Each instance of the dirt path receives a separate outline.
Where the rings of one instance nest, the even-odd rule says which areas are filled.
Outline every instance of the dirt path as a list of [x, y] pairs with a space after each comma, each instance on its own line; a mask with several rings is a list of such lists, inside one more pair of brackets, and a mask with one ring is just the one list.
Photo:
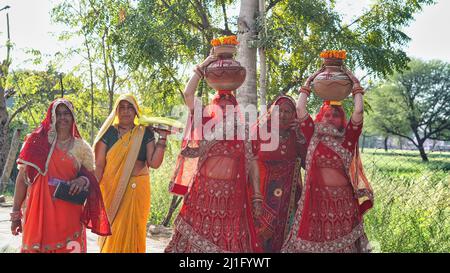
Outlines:
[[[13, 236], [10, 231], [9, 215], [11, 208], [0, 207], [0, 253], [11, 252], [18, 252], [21, 244], [21, 236]], [[152, 235], [149, 234], [147, 238], [147, 253], [162, 253], [164, 250], [170, 239], [170, 230], [165, 229], [157, 235], [154, 234]], [[87, 253], [98, 253], [99, 249], [97, 245], [97, 235], [93, 234], [88, 229], [87, 234]], [[152, 232], [156, 229], [151, 225], [150, 229]]]

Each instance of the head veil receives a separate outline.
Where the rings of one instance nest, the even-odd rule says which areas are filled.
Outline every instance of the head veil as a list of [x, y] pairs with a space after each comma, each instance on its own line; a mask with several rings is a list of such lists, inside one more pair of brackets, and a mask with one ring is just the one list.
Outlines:
[[107, 131], [110, 126], [115, 125], [119, 123], [118, 118], [118, 107], [120, 102], [122, 101], [126, 101], [133, 105], [134, 108], [136, 113], [136, 117], [133, 124], [138, 125], [139, 123], [139, 119], [141, 116], [141, 110], [138, 104], [136, 99], [133, 95], [129, 94], [121, 94], [115, 102], [113, 109], [105, 121], [102, 125], [94, 141], [93, 145], [94, 149], [96, 145], [104, 135]]
[[[56, 108], [60, 105], [65, 105], [71, 112], [73, 120], [71, 135], [80, 146], [76, 145], [82, 153], [91, 153], [81, 159], [80, 169], [78, 175], [87, 177], [89, 180], [89, 194], [83, 209], [82, 217], [81, 221], [96, 234], [104, 236], [112, 234], [104, 205], [98, 182], [93, 173], [93, 156], [92, 151], [87, 143], [82, 139], [76, 124], [73, 106], [71, 102], [63, 98], [59, 98], [52, 102], [48, 108], [46, 116], [38, 128], [28, 135], [20, 152], [17, 164], [25, 166], [26, 180], [29, 185], [33, 184], [39, 175], [45, 176], [48, 171], [48, 166], [56, 144], [57, 139], [56, 124]], [[79, 152], [74, 151], [74, 156], [80, 159]]]

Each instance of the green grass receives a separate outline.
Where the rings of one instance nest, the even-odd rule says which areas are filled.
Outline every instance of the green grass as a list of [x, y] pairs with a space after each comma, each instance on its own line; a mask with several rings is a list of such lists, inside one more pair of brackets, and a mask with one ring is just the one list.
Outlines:
[[[365, 216], [365, 227], [370, 240], [377, 252], [450, 252], [450, 189], [449, 185], [450, 153], [429, 153], [429, 163], [423, 163], [417, 151], [391, 151], [385, 152], [381, 150], [365, 149], [362, 158], [366, 172], [374, 190], [375, 196], [375, 206]], [[162, 222], [167, 213], [172, 197], [168, 192], [168, 185], [179, 149], [175, 147], [167, 152], [164, 164], [158, 170], [152, 170], [152, 208], [149, 222], [158, 224]], [[173, 221], [178, 212], [179, 208], [174, 214], [172, 220]]]
[[[375, 205], [364, 217], [366, 231], [371, 242], [377, 252], [450, 252], [450, 174], [450, 153], [429, 153], [429, 163], [422, 162], [418, 152], [412, 151], [391, 151], [385, 152], [381, 150], [365, 149], [362, 158], [368, 178], [372, 185], [375, 195]], [[172, 142], [168, 146], [164, 162], [158, 170], [151, 170], [151, 214], [148, 221], [153, 224], [160, 224], [164, 219], [168, 211], [173, 196], [167, 190], [179, 150], [179, 142]], [[180, 208], [181, 204], [172, 216], [172, 223]]]
[[[150, 169], [151, 179], [151, 213], [149, 217], [149, 222], [153, 224], [161, 224], [165, 218], [169, 209], [172, 199], [173, 195], [169, 193], [168, 189], [170, 180], [173, 174], [174, 168], [178, 154], [180, 149], [179, 146], [180, 146], [179, 142], [173, 142], [168, 145], [163, 164], [157, 169]], [[173, 214], [171, 221], [172, 224], [181, 207], [181, 203]]]
[[450, 153], [429, 153], [429, 163], [422, 162], [418, 152], [392, 151], [388, 152], [366, 149], [362, 157], [366, 172], [375, 192], [375, 207], [365, 215], [365, 224], [367, 233], [376, 250], [382, 252], [450, 252], [450, 189], [449, 185]]

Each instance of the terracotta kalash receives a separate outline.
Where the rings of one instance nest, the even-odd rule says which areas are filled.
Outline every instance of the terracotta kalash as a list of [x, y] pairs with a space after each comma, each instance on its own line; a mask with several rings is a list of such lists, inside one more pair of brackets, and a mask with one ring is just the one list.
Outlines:
[[212, 40], [211, 43], [213, 47], [213, 54], [218, 57], [217, 61], [213, 62], [206, 67], [204, 73], [207, 84], [212, 88], [218, 91], [233, 91], [240, 87], [245, 80], [246, 74], [246, 70], [238, 61], [234, 60], [234, 54], [236, 54], [238, 42], [236, 36], [225, 36]]
[[311, 88], [316, 95], [326, 101], [342, 101], [352, 92], [353, 82], [344, 70], [344, 61], [346, 57], [346, 50], [326, 50], [321, 53], [320, 56], [323, 60], [323, 64], [321, 69], [313, 74], [313, 80], [311, 84]]

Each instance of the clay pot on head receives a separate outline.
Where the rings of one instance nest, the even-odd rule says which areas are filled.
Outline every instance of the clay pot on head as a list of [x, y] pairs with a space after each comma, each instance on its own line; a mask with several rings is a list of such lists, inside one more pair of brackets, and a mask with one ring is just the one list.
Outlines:
[[237, 49], [235, 45], [223, 45], [219, 46], [214, 46], [214, 54], [218, 57], [217, 61], [211, 63], [205, 70], [205, 78], [208, 85], [212, 88], [216, 90], [235, 90], [240, 87], [245, 80], [246, 74], [245, 68], [240, 65], [240, 63], [233, 59], [233, 55], [236, 53]]
[[343, 63], [343, 59], [325, 58], [324, 61], [325, 70], [321, 73], [316, 76], [313, 81], [311, 85], [312, 89], [316, 94], [318, 96], [324, 100], [336, 101], [340, 101], [345, 99], [352, 91], [353, 83], [346, 73], [342, 69]]

